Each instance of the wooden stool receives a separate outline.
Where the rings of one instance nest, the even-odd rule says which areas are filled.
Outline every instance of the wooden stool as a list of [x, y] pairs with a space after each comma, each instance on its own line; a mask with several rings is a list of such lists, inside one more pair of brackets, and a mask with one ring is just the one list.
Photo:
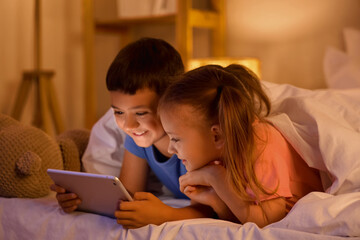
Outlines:
[[47, 133], [52, 135], [53, 131], [51, 124], [50, 116], [54, 122], [55, 134], [58, 134], [64, 131], [63, 121], [61, 117], [60, 110], [57, 99], [52, 79], [54, 72], [50, 71], [25, 71], [23, 74], [23, 78], [20, 86], [14, 108], [12, 114], [13, 118], [20, 120], [22, 112], [24, 107], [32, 85], [33, 83], [35, 84], [36, 98], [35, 110], [34, 114], [33, 125], [42, 129]]

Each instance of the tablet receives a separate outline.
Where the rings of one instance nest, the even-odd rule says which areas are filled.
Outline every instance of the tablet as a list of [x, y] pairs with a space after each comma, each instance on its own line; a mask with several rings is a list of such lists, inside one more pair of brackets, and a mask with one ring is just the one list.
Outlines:
[[82, 201], [77, 210], [99, 214], [115, 218], [114, 214], [118, 207], [120, 200], [133, 201], [132, 198], [118, 178], [114, 176], [81, 172], [53, 169], [48, 169], [46, 173], [51, 177], [55, 184], [64, 188], [68, 191], [77, 194]]

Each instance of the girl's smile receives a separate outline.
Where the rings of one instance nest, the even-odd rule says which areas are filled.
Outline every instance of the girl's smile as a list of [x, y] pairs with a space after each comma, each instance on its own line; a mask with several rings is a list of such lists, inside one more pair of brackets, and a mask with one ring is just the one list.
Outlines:
[[168, 150], [169, 153], [176, 154], [185, 166], [188, 171], [196, 170], [221, 157], [222, 144], [219, 144], [219, 140], [218, 131], [215, 131], [216, 127], [209, 124], [204, 124], [204, 122], [199, 120], [200, 117], [192, 107], [187, 105], [176, 105], [170, 110], [160, 112], [160, 116], [165, 132], [169, 135], [170, 139]]

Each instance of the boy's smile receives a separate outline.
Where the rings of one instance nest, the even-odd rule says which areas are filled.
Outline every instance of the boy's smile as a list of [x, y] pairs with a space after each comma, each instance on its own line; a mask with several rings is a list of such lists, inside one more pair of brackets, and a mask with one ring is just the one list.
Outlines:
[[136, 136], [143, 136], [146, 132], [147, 131], [142, 131], [144, 132], [138, 133], [134, 132], [133, 134]]
[[[167, 137], [163, 129], [159, 118], [156, 111], [159, 97], [155, 92], [147, 88], [136, 91], [135, 95], [127, 94], [120, 91], [110, 91], [111, 102], [117, 124], [127, 134], [132, 137], [136, 144], [141, 147], [148, 147], [158, 142]], [[163, 152], [160, 145], [159, 151]]]

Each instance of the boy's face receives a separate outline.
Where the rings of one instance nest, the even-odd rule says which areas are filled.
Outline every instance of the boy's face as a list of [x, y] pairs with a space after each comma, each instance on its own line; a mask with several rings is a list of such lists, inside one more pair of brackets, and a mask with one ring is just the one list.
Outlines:
[[187, 170], [189, 171], [195, 170], [204, 166], [215, 160], [219, 160], [221, 156], [222, 144], [219, 144], [217, 132], [215, 132], [212, 126], [204, 121], [200, 114], [195, 111], [193, 107], [185, 105], [178, 105], [173, 107], [170, 111], [161, 111], [160, 116], [165, 132], [169, 135], [170, 139], [168, 150], [169, 153], [173, 154], [177, 154], [178, 158], [181, 159]]
[[141, 147], [148, 147], [166, 136], [156, 111], [158, 103], [159, 97], [155, 92], [147, 88], [136, 91], [135, 95], [126, 94], [119, 91], [110, 91], [111, 102], [117, 124], [121, 129], [131, 137], [132, 137], [136, 144]]

